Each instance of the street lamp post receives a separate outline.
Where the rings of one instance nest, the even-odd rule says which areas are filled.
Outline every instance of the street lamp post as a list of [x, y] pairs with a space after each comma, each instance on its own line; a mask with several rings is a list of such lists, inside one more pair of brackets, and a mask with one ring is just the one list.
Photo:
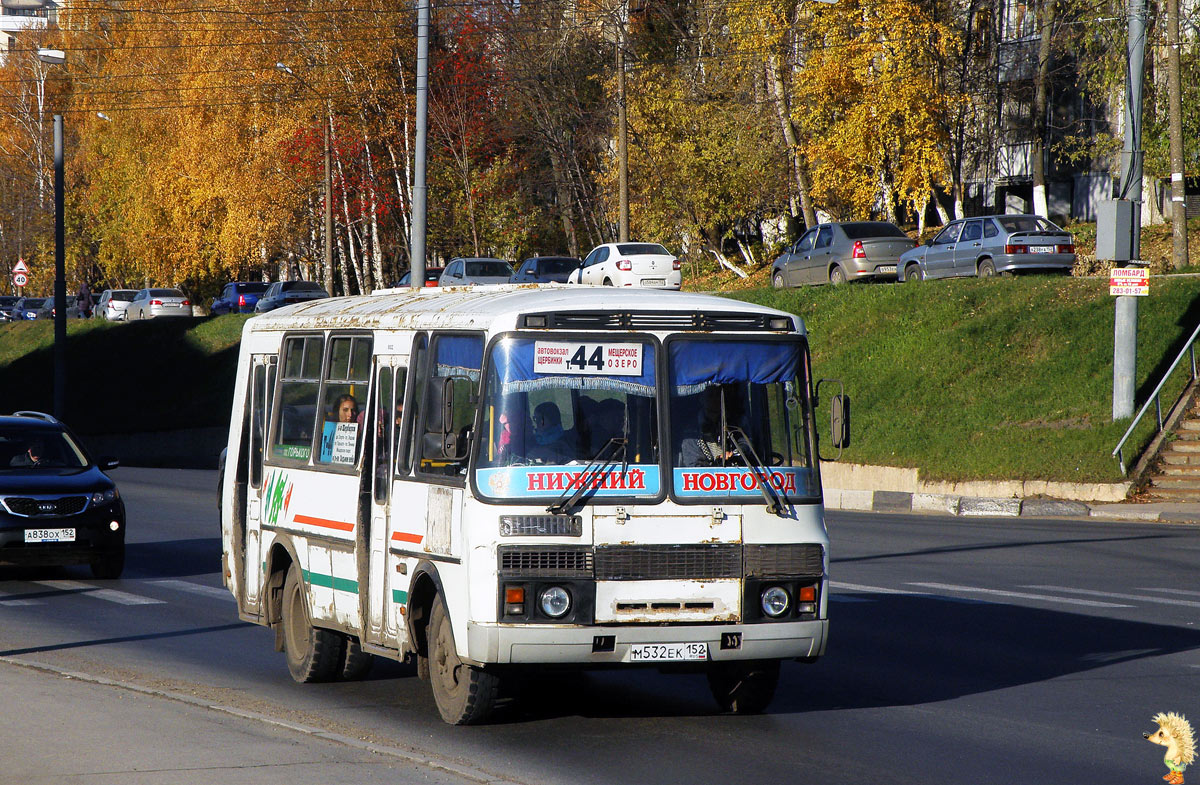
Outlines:
[[[332, 252], [333, 240], [332, 183], [330, 133], [331, 118], [325, 117], [322, 121], [324, 156], [324, 260], [326, 290], [333, 296]], [[326, 99], [315, 88], [283, 62], [277, 62], [276, 69], [294, 78], [321, 98]]]
[[[54, 360], [53, 415], [61, 421], [66, 418], [66, 379], [67, 371], [66, 348], [67, 335], [66, 324], [65, 241], [64, 220], [64, 163], [63, 114], [55, 114], [53, 118], [53, 142], [55, 222], [54, 341], [53, 356]], [[65, 64], [65, 54], [62, 50], [48, 49], [38, 49], [38, 59], [50, 64]]]

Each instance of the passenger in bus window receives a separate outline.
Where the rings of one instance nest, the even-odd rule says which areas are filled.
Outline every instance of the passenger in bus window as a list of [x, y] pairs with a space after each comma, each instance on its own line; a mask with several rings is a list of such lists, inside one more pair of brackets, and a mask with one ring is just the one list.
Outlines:
[[544, 401], [534, 409], [532, 424], [534, 443], [528, 450], [528, 457], [535, 462], [546, 463], [565, 463], [576, 458], [576, 449], [573, 435], [563, 429], [561, 414], [557, 405], [550, 401]]
[[346, 423], [357, 422], [358, 414], [358, 407], [357, 402], [353, 395], [348, 394], [344, 394], [335, 399], [333, 407], [333, 420], [336, 422]]

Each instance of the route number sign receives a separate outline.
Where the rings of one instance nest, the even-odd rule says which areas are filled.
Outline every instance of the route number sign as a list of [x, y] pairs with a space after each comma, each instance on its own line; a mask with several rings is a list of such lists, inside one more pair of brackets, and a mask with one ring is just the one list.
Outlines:
[[535, 341], [534, 372], [544, 374], [600, 375], [642, 376], [642, 345], [638, 343], [609, 343], [605, 342], [587, 343]]

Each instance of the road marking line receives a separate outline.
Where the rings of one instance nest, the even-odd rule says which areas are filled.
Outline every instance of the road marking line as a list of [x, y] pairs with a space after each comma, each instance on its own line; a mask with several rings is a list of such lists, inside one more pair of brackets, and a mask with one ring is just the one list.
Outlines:
[[1104, 602], [1026, 593], [967, 586], [937, 583], [918, 583], [914, 582], [907, 585], [971, 594], [980, 594], [1018, 599], [1026, 599], [1091, 607], [1128, 608], [1134, 606]]
[[881, 587], [850, 583], [835, 581], [831, 581], [830, 584], [833, 589], [847, 589], [853, 591], [857, 591], [886, 594], [913, 595], [918, 593], [906, 590]]
[[1169, 588], [1149, 587], [1136, 587], [1136, 590], [1141, 591], [1148, 591], [1172, 594], [1200, 597], [1200, 591], [1193, 591]]
[[150, 584], [215, 598], [231, 602], [235, 601], [232, 593], [225, 589], [179, 580], [157, 580], [147, 582]]
[[0, 601], [0, 606], [24, 606], [39, 605], [44, 604], [40, 601], [23, 599], [16, 599], [14, 600], [4, 600]]
[[165, 604], [165, 601], [141, 596], [111, 589], [103, 589], [87, 584], [75, 581], [65, 580], [57, 580], [53, 581], [33, 581], [35, 583], [59, 590], [77, 592], [93, 597], [118, 604], [127, 605]]
[[1200, 608], [1200, 601], [1153, 597], [1154, 596], [1106, 592], [1057, 586], [1045, 586], [1037, 585], [1023, 587], [1038, 589], [1056, 591], [1087, 596], [1105, 597], [1115, 599], [1133, 600], [1161, 604]]

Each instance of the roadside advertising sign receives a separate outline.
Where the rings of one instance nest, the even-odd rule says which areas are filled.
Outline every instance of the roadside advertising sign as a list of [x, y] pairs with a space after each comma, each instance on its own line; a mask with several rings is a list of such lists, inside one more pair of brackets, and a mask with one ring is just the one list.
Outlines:
[[1148, 268], [1113, 268], [1110, 272], [1110, 295], [1117, 296], [1145, 296], [1149, 294], [1148, 277]]

